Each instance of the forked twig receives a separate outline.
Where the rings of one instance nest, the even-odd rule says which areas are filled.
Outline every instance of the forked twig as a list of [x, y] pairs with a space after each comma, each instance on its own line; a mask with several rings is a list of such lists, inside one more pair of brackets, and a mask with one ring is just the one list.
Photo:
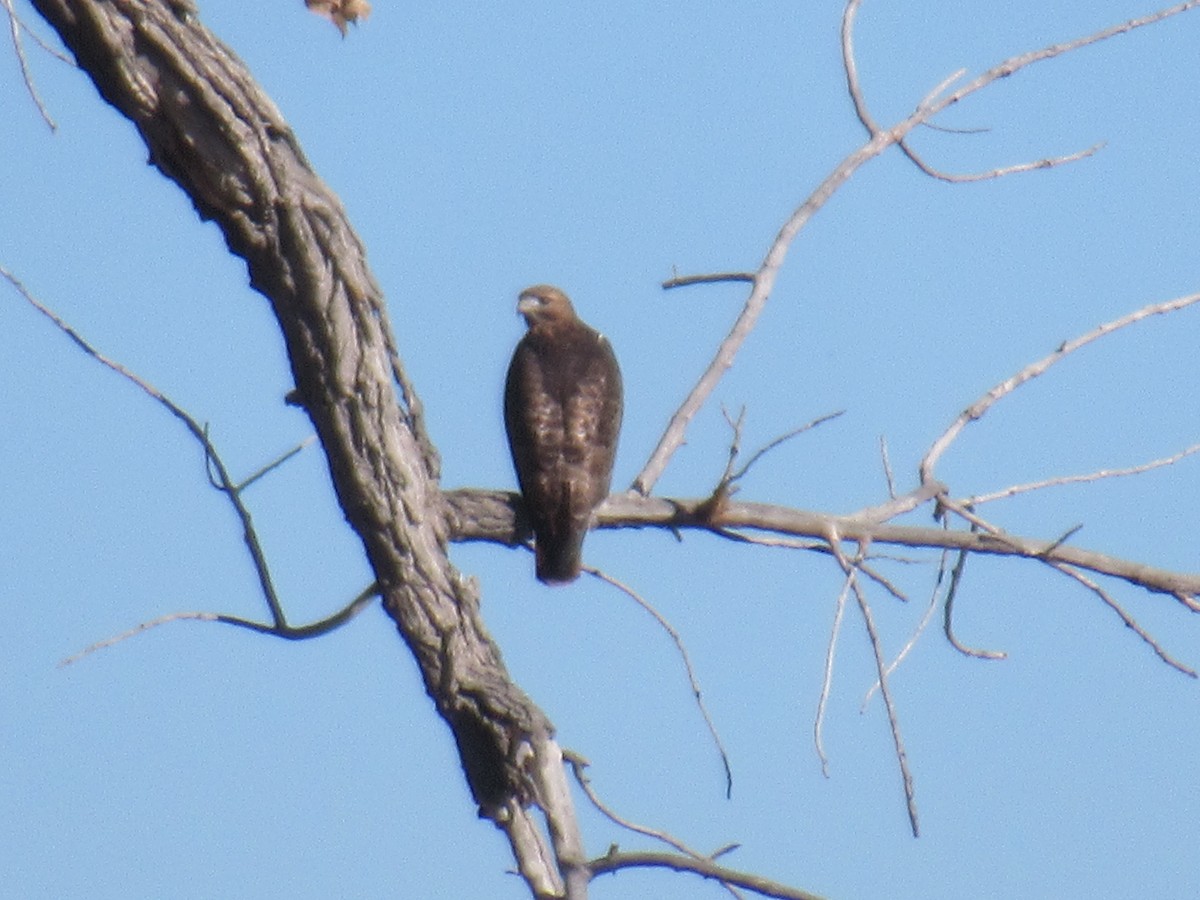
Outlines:
[[[882, 696], [884, 701], [897, 759], [902, 778], [908, 815], [914, 837], [919, 836], [919, 824], [913, 779], [907, 760], [906, 749], [900, 732], [898, 716], [888, 683], [887, 668], [871, 608], [856, 574], [857, 562], [852, 562], [845, 557], [840, 548], [841, 539], [835, 528], [831, 528], [828, 538], [831, 550], [846, 575], [860, 609], [873, 651]], [[864, 548], [860, 545], [859, 553], [861, 557]]]
[[0, 273], [32, 307], [48, 319], [89, 356], [133, 385], [166, 409], [185, 426], [203, 449], [210, 479], [214, 487], [227, 497], [242, 524], [244, 541], [250, 554], [261, 589], [272, 615], [272, 625], [223, 614], [194, 612], [170, 614], [141, 624], [119, 635], [96, 643], [62, 662], [67, 665], [89, 654], [171, 621], [182, 620], [216, 621], [291, 640], [302, 640], [318, 636], [336, 628], [353, 618], [369, 604], [377, 592], [376, 585], [370, 586], [337, 612], [317, 622], [298, 627], [288, 624], [275, 589], [267, 561], [249, 512], [241, 498], [241, 491], [291, 457], [310, 442], [303, 442], [239, 484], [234, 481], [208, 434], [208, 429], [155, 387], [119, 363], [102, 354], [74, 328], [35, 297], [21, 281], [4, 267], [0, 267]]
[[[949, 88], [965, 75], [965, 70], [953, 73], [921, 100], [912, 114], [889, 128], [881, 128], [870, 115], [859, 83], [853, 43], [853, 27], [862, 0], [847, 0], [842, 19], [842, 45], [847, 87], [858, 117], [871, 137], [865, 144], [844, 158], [783, 224], [755, 273], [738, 273], [735, 277], [691, 276], [671, 280], [679, 284], [734, 280], [750, 282], [752, 288], [728, 334], [722, 340], [709, 364], [672, 417], [643, 468], [632, 482], [632, 490], [646, 497], [685, 438], [688, 426], [728, 369], [762, 313], [793, 240], [819, 210], [860, 167], [895, 145], [901, 145], [914, 128], [928, 123], [938, 114], [996, 81], [1036, 63], [1163, 20], [1200, 5], [1200, 0], [1191, 0], [1147, 16], [1122, 23], [1066, 43], [1057, 44], [1006, 59], [950, 93]], [[993, 177], [1063, 164], [1095, 152], [1091, 151], [995, 170], [985, 177]], [[933, 457], [928, 468], [922, 468], [922, 481], [932, 478]], [[930, 169], [935, 178], [942, 174]]]
[[[844, 414], [845, 410], [838, 410], [817, 417], [806, 423], [775, 438], [754, 452], [741, 468], [729, 475], [729, 479], [731, 483], [739, 481], [747, 475], [752, 466], [768, 453], [788, 441], [825, 423], [840, 417]], [[739, 426], [742, 420], [738, 419]]]
[[[599, 798], [585, 770], [590, 764], [583, 756], [565, 749], [562, 754], [564, 761], [568, 763], [577, 782], [595, 808], [605, 817], [618, 826], [627, 830], [666, 844], [683, 854], [697, 860], [711, 861], [737, 848], [737, 844], [727, 845], [710, 854], [703, 854], [691, 848], [666, 831], [639, 824], [621, 816]], [[723, 885], [736, 896], [741, 895], [727, 883]]]
[[57, 126], [38, 90], [25, 54], [21, 34], [22, 29], [31, 35], [37, 44], [55, 57], [73, 66], [76, 64], [60, 52], [50, 47], [34, 32], [29, 29], [16, 13], [11, 0], [0, 0], [5, 7], [9, 20], [11, 40], [26, 89], [41, 117], [51, 131], [57, 131]]

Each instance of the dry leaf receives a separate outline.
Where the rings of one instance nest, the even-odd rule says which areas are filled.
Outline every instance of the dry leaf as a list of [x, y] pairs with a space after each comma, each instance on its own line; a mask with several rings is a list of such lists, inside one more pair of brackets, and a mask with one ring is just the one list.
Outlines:
[[347, 30], [347, 23], [354, 23], [369, 16], [371, 10], [370, 3], [365, 0], [305, 0], [307, 7], [314, 12], [327, 18], [335, 25], [344, 36]]

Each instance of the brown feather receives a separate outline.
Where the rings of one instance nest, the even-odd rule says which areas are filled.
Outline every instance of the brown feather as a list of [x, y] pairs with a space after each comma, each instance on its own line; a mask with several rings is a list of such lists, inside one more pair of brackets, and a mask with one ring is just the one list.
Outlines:
[[505, 422], [513, 461], [529, 520], [535, 536], [536, 576], [545, 583], [565, 583], [579, 577], [582, 546], [595, 507], [608, 495], [623, 409], [621, 375], [609, 341], [578, 318], [564, 292], [542, 284], [521, 293], [518, 308], [530, 326], [516, 349], [506, 377]]

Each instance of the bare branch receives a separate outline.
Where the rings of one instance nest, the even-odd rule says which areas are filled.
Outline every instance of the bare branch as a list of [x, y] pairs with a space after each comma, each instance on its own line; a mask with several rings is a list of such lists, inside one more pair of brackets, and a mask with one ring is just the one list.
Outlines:
[[17, 14], [13, 6], [12, 0], [0, 0], [4, 5], [9, 21], [11, 39], [21, 72], [23, 82], [29, 95], [46, 125], [52, 131], [56, 131], [57, 127], [38, 91], [24, 51], [24, 47], [21, 37], [22, 29], [30, 34], [38, 45], [62, 61], [74, 65], [59, 52], [50, 48], [33, 32], [24, 23]]
[[165, 615], [142, 623], [122, 633], [92, 644], [75, 654], [60, 661], [59, 668], [70, 665], [99, 650], [108, 648], [159, 626], [175, 621], [206, 621], [222, 623], [289, 640], [303, 640], [317, 637], [330, 632], [347, 623], [370, 605], [378, 595], [378, 587], [373, 584], [362, 592], [343, 608], [327, 618], [302, 626], [296, 626], [261, 623], [232, 615], [208, 612], [179, 612]]
[[[823, 541], [831, 526], [836, 526], [843, 539], [909, 547], [958, 550], [989, 555], [1046, 558], [1124, 581], [1152, 592], [1169, 595], [1198, 612], [1195, 599], [1200, 596], [1200, 574], [1171, 571], [1069, 545], [1057, 547], [1047, 558], [1046, 552], [1054, 542], [1007, 533], [996, 534], [882, 523], [855, 515], [845, 516], [761, 503], [729, 501], [715, 519], [710, 515], [709, 499], [648, 498], [629, 493], [611, 495], [596, 512], [596, 528], [666, 528], [675, 532], [693, 528], [745, 541], [735, 532], [744, 529]], [[519, 541], [516, 516], [517, 496], [511, 492], [460, 488], [442, 493], [450, 521], [451, 541], [488, 541], [514, 547]]]
[[1105, 146], [1105, 142], [1099, 142], [1085, 149], [1074, 153], [1057, 156], [996, 168], [982, 172], [961, 174], [948, 173], [935, 168], [924, 160], [911, 146], [908, 141], [900, 141], [899, 145], [902, 151], [923, 173], [938, 180], [955, 184], [979, 182], [1032, 171], [1056, 167], [1076, 162], [1096, 154]]
[[1194, 679], [1198, 677], [1197, 672], [1174, 658], [1109, 594], [1098, 584], [1073, 567], [1062, 563], [1049, 563], [1052, 567], [1080, 583], [1095, 594], [1120, 617], [1125, 625], [1142, 639], [1165, 664]]
[[822, 773], [827, 779], [829, 776], [828, 759], [823, 746], [823, 727], [828, 700], [831, 692], [836, 648], [844, 615], [847, 597], [851, 587], [851, 576], [847, 574], [836, 601], [834, 618], [827, 643], [822, 682], [813, 727], [815, 748], [821, 764]]
[[[926, 609], [909, 639], [885, 670], [886, 675], [890, 677], [915, 646], [919, 639], [926, 629], [936, 608], [938, 600], [938, 591], [935, 587]], [[860, 707], [860, 713], [865, 711], [871, 699], [881, 686], [881, 682], [877, 679], [865, 694]]]
[[[687, 427], [729, 367], [755, 325], [771, 293], [791, 243], [811, 218], [862, 165], [904, 140], [913, 129], [928, 122], [945, 109], [994, 82], [1032, 64], [1173, 16], [1200, 4], [1200, 0], [1192, 0], [1154, 14], [1118, 25], [1064, 44], [1058, 44], [1007, 59], [951, 93], [944, 92], [965, 73], [953, 73], [925, 97], [910, 116], [886, 130], [878, 126], [868, 113], [859, 82], [853, 48], [853, 24], [862, 0], [849, 0], [844, 10], [842, 32], [843, 56], [849, 92], [859, 118], [871, 136], [867, 143], [843, 159], [782, 226], [753, 278], [751, 292], [734, 324], [720, 344], [711, 362], [673, 416], [642, 470], [634, 480], [630, 489], [644, 496], [648, 495], [685, 437]], [[1046, 160], [1011, 168], [1012, 172], [1041, 168], [1060, 162]], [[933, 473], [922, 470], [924, 480]]]
[[738, 470], [730, 476], [730, 481], [735, 482], [744, 478], [754, 464], [758, 462], [764, 455], [788, 441], [831, 420], [838, 418], [844, 414], [845, 410], [838, 410], [818, 417], [772, 440], [752, 454], [747, 462]]
[[994, 651], [970, 647], [960, 642], [953, 629], [953, 608], [962, 580], [968, 553], [961, 551], [957, 555], [955, 564], [952, 570], [944, 607], [943, 624], [943, 630], [948, 642], [961, 653], [969, 657], [985, 659], [1007, 659], [1007, 654], [1002, 651]]
[[1102, 469], [1091, 473], [1058, 477], [1030, 483], [1016, 485], [991, 493], [973, 496], [960, 501], [965, 505], [974, 506], [1000, 499], [1005, 499], [1018, 494], [1063, 485], [1092, 482], [1103, 479], [1129, 476], [1172, 465], [1193, 454], [1200, 451], [1200, 444], [1194, 444], [1173, 455], [1136, 466], [1119, 469]]
[[687, 276], [675, 276], [661, 283], [662, 290], [668, 290], [695, 285], [721, 283], [753, 283], [756, 277], [754, 273], [744, 272], [725, 272], [723, 273], [700, 274]]
[[885, 436], [881, 435], [879, 440], [881, 459], [888, 491], [888, 495], [890, 499], [895, 500], [896, 496], [895, 482], [890, 460], [889, 455], [887, 442]]
[[[864, 591], [856, 576], [857, 557], [853, 563], [845, 557], [840, 548], [840, 537], [835, 529], [831, 529], [829, 537], [831, 551], [846, 575], [858, 603], [873, 651], [881, 693], [886, 709], [896, 755], [902, 778], [907, 810], [913, 835], [919, 837], [919, 824], [913, 780], [899, 726], [898, 716], [888, 683], [887, 672], [882, 649], [872, 612]], [[858, 557], [862, 556], [866, 547], [860, 543]]]
[[27, 302], [50, 321], [88, 355], [156, 401], [182, 423], [202, 448], [212, 485], [227, 497], [242, 525], [244, 542], [250, 555], [264, 597], [272, 615], [273, 625], [268, 626], [238, 617], [221, 614], [180, 613], [143, 623], [131, 631], [89, 647], [68, 662], [160, 624], [182, 618], [207, 618], [293, 640], [305, 639], [327, 633], [353, 618], [378, 592], [374, 585], [341, 610], [318, 622], [297, 628], [288, 624], [271, 576], [268, 564], [249, 511], [240, 497], [243, 489], [296, 454], [313, 439], [309, 439], [250, 476], [240, 485], [235, 483], [209, 435], [208, 429], [185, 410], [148, 382], [98, 350], [74, 328], [35, 297], [23, 283], [4, 267], [0, 267], [0, 276], [8, 280]]
[[285, 463], [308, 447], [313, 445], [317, 440], [315, 435], [311, 435], [246, 478], [236, 486], [239, 493], [246, 490], [251, 485]]
[[721, 759], [726, 779], [726, 796], [730, 797], [732, 793], [733, 779], [730, 761], [726, 750], [710, 714], [704, 702], [701, 690], [688, 652], [680, 634], [658, 610], [630, 587], [600, 570], [589, 566], [584, 566], [585, 571], [623, 592], [654, 618], [661, 628], [670, 636], [676, 647], [686, 672], [695, 702], [709, 731]]
[[819, 896], [753, 874], [730, 869], [707, 860], [702, 860], [679, 854], [646, 852], [619, 852], [614, 848], [607, 854], [591, 861], [590, 866], [594, 877], [632, 868], [664, 868], [681, 872], [690, 872], [726, 885], [735, 885], [763, 896], [783, 900], [823, 900]]
[[636, 823], [621, 816], [599, 798], [586, 771], [590, 764], [588, 760], [581, 755], [572, 751], [563, 750], [563, 758], [571, 767], [576, 780], [594, 807], [604, 816], [616, 825], [630, 831], [662, 842], [687, 855], [696, 859], [712, 859], [714, 855], [706, 855], [689, 847], [676, 837], [665, 831]]
[[933, 470], [943, 453], [969, 423], [979, 419], [997, 402], [1014, 391], [1023, 384], [1041, 375], [1053, 365], [1082, 347], [1106, 335], [1155, 315], [1167, 314], [1187, 307], [1200, 301], [1200, 292], [1161, 303], [1149, 305], [1100, 326], [1074, 339], [1065, 342], [1049, 355], [1027, 366], [1008, 379], [996, 385], [963, 411], [947, 430], [933, 442], [919, 466], [920, 481], [924, 483], [934, 478]]

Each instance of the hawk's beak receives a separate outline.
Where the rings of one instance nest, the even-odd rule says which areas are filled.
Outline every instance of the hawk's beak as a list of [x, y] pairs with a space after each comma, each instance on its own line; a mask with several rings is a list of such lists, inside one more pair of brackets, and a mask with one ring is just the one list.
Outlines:
[[521, 295], [518, 300], [517, 311], [520, 315], [527, 316], [537, 311], [541, 305], [541, 301], [535, 297], [527, 295]]

